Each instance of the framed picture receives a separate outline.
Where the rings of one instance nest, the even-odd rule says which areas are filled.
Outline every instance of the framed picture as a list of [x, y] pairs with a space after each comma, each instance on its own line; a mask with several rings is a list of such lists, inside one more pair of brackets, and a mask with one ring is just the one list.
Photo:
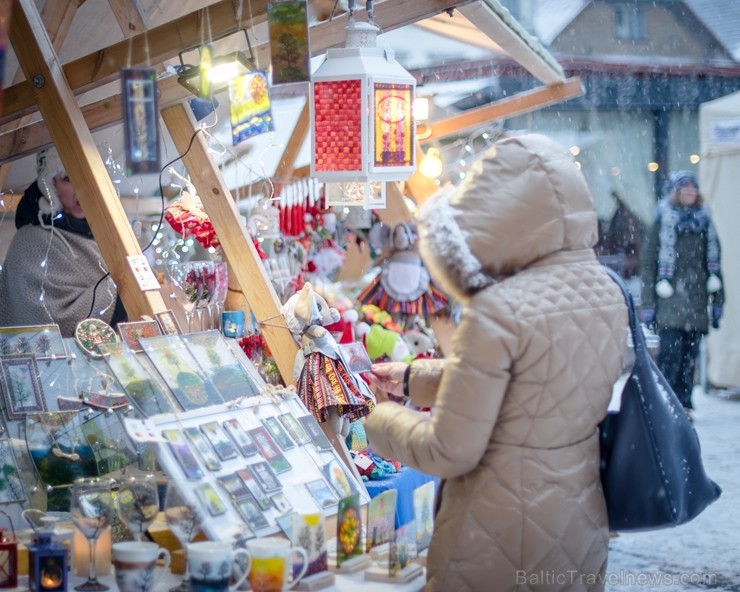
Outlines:
[[151, 320], [134, 322], [119, 323], [118, 328], [123, 342], [128, 346], [131, 351], [138, 353], [143, 351], [143, 348], [138, 341], [142, 338], [154, 337], [162, 335], [162, 331], [157, 321]]
[[141, 338], [140, 342], [146, 355], [172, 392], [177, 401], [186, 411], [216, 404], [223, 403], [223, 399], [208, 378], [204, 376], [200, 365], [179, 336], [167, 336]]
[[244, 397], [251, 397], [259, 394], [259, 388], [248, 372], [229, 347], [224, 337], [219, 331], [213, 330], [203, 332], [186, 334], [181, 337], [182, 340], [203, 369], [208, 377], [225, 401], [233, 400]]
[[221, 471], [222, 465], [215, 453], [213, 448], [208, 443], [200, 430], [196, 427], [191, 426], [183, 428], [185, 434], [200, 455], [206, 466], [210, 471]]
[[305, 485], [312, 496], [322, 510], [337, 504], [339, 500], [333, 491], [324, 479], [320, 478], [306, 483]]
[[225, 513], [227, 509], [225, 504], [214, 487], [210, 483], [206, 482], [201, 484], [196, 487], [196, 494], [200, 500], [203, 506], [207, 508], [210, 515], [215, 516]]
[[356, 373], [369, 372], [372, 368], [372, 362], [364, 346], [361, 342], [352, 342], [354, 343], [340, 344], [339, 348], [340, 355], [348, 368], [351, 372]]
[[271, 493], [281, 489], [281, 485], [279, 480], [267, 462], [260, 461], [250, 465], [248, 467], [255, 479], [264, 492]]
[[238, 452], [233, 442], [228, 436], [220, 424], [216, 421], [212, 421], [200, 426], [200, 429], [212, 446], [219, 458], [225, 461], [238, 457]]
[[320, 451], [327, 451], [332, 450], [332, 446], [316, 419], [311, 415], [307, 415], [296, 418], [304, 429], [305, 429], [315, 447]]
[[0, 327], [0, 356], [6, 356], [14, 354], [34, 354], [37, 360], [52, 359], [64, 359], [66, 355], [63, 339], [58, 325], [37, 325], [35, 326], [7, 327]]
[[22, 354], [17, 354], [3, 357], [0, 361], [2, 369], [2, 388], [5, 405], [6, 416], [10, 421], [24, 418], [27, 413], [41, 413], [47, 410], [46, 403], [39, 375], [38, 369], [34, 355]]
[[345, 472], [340, 462], [333, 458], [330, 462], [321, 467], [322, 472], [327, 480], [338, 495], [340, 499], [348, 497], [354, 494], [360, 494], [352, 481]]
[[253, 498], [250, 496], [236, 502], [236, 505], [239, 511], [250, 528], [257, 530], [269, 526], [269, 522], [264, 515]]
[[9, 439], [2, 439], [0, 442], [0, 504], [19, 502], [25, 501], [26, 497], [17, 463]]
[[282, 450], [287, 450], [295, 447], [295, 445], [281, 424], [276, 417], [273, 416], [269, 417], [262, 418], [262, 423]]
[[371, 499], [368, 505], [367, 542], [367, 551], [374, 547], [385, 543], [391, 541], [395, 533], [395, 520], [397, 500], [397, 490], [393, 489], [389, 489]]
[[158, 96], [156, 80], [156, 70], [152, 68], [127, 68], [121, 70], [121, 80], [124, 127], [124, 138], [126, 153], [126, 167], [127, 175], [158, 172], [160, 168], [160, 147], [158, 125]]
[[280, 513], [284, 514], [289, 512], [292, 510], [292, 506], [283, 492], [277, 492], [270, 497], [274, 506]]
[[291, 0], [268, 4], [268, 27], [270, 40], [271, 62], [273, 70], [272, 77], [273, 85], [298, 82], [304, 82], [310, 80], [310, 61], [307, 10], [307, 3], [302, 0]]
[[272, 506], [270, 499], [265, 493], [254, 477], [252, 471], [247, 467], [236, 472], [236, 474], [241, 480], [250, 493], [256, 500], [261, 510], [265, 511]]
[[265, 427], [258, 427], [247, 431], [254, 440], [262, 455], [267, 461], [272, 469], [277, 473], [284, 472], [290, 470], [291, 466], [289, 462], [282, 453], [277, 445]]
[[223, 422], [223, 426], [227, 433], [232, 439], [243, 456], [247, 457], [256, 454], [258, 451], [257, 445], [252, 438], [241, 425], [236, 418], [231, 418]]
[[278, 416], [278, 420], [282, 423], [283, 426], [293, 439], [295, 441], [300, 445], [308, 444], [312, 440], [306, 432], [304, 428], [298, 422], [296, 418], [290, 413], [286, 413]]
[[190, 448], [181, 432], [176, 429], [163, 429], [162, 436], [167, 440], [171, 452], [186, 478], [190, 480], [198, 480], [205, 476], [195, 456]]
[[231, 474], [218, 477], [219, 483], [232, 499], [238, 499], [251, 494], [247, 488], [243, 480], [236, 474]]
[[136, 354], [128, 350], [120, 343], [98, 345], [98, 349], [110, 371], [124, 390], [129, 400], [141, 415], [148, 417], [158, 414], [180, 411], [180, 407], [174, 399], [168, 387], [164, 384], [156, 371], [152, 368], [147, 368], [152, 365], [147, 358]]
[[163, 312], [155, 313], [155, 317], [161, 329], [162, 335], [180, 335], [182, 332], [178, 322], [172, 310], [167, 310]]

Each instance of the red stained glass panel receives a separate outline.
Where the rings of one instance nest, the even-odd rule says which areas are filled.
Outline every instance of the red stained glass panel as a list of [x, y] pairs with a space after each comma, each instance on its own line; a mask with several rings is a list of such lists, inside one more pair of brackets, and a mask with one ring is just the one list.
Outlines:
[[315, 172], [362, 171], [362, 121], [361, 80], [351, 80], [319, 82], [314, 83], [314, 136], [315, 140], [314, 149]]

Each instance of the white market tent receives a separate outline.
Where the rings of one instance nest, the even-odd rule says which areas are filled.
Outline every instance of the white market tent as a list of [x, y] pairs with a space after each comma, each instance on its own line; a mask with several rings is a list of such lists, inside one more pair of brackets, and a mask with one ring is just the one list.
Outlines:
[[733, 255], [740, 250], [740, 236], [737, 232], [736, 220], [740, 219], [740, 203], [738, 199], [737, 172], [740, 168], [740, 91], [730, 95], [700, 105], [700, 141], [702, 157], [699, 172], [701, 192], [712, 209], [713, 217], [722, 246], [724, 284], [726, 296], [723, 319], [719, 330], [710, 331], [707, 343], [708, 364], [707, 377], [711, 384], [721, 387], [740, 387], [740, 342], [736, 337], [735, 329], [740, 325], [740, 269], [734, 264]]

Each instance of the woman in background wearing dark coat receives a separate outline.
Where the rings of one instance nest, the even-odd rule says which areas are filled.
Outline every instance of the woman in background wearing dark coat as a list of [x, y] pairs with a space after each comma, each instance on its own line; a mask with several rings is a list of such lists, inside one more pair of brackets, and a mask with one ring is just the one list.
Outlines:
[[679, 171], [670, 176], [667, 193], [658, 206], [655, 220], [649, 232], [643, 254], [642, 277], [643, 282], [642, 303], [643, 321], [650, 325], [654, 324], [660, 336], [660, 347], [657, 364], [688, 412], [693, 409], [692, 394], [696, 361], [701, 337], [708, 332], [711, 317], [711, 326], [718, 329], [724, 302], [724, 294], [720, 261], [720, 243], [708, 208], [703, 205], [696, 176], [691, 171]]

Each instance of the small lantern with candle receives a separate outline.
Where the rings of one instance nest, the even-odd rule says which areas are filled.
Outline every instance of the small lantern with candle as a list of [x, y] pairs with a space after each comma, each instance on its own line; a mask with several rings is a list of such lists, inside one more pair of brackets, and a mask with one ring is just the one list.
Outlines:
[[0, 528], [0, 588], [13, 588], [17, 587], [18, 573], [18, 545], [12, 521], [9, 515], [0, 509], [0, 513], [6, 517], [10, 526], [12, 535], [8, 536], [4, 528]]
[[[29, 588], [34, 592], [67, 591], [67, 547], [54, 539], [54, 527], [34, 530], [36, 531], [36, 542], [29, 547]], [[53, 518], [42, 518], [43, 521], [56, 520]]]

